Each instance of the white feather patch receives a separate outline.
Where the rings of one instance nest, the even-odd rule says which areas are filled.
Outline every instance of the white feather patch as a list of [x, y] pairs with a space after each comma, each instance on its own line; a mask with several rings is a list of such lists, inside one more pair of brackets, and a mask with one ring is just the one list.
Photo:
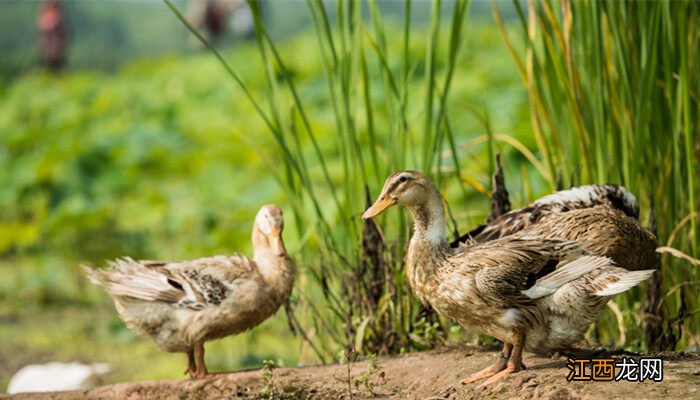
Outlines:
[[591, 185], [576, 187], [567, 190], [563, 190], [543, 197], [535, 201], [534, 203], [544, 205], [546, 204], [576, 202], [590, 203], [592, 198], [596, 196], [595, 187]]
[[513, 308], [507, 308], [499, 318], [498, 321], [501, 325], [508, 327], [512, 327], [516, 325], [520, 318], [520, 313], [517, 309]]
[[609, 283], [605, 288], [595, 292], [595, 295], [600, 296], [612, 296], [623, 292], [637, 285], [650, 277], [656, 270], [643, 270], [641, 271], [630, 271], [619, 277], [618, 281], [613, 283]]
[[424, 238], [429, 241], [433, 243], [441, 243], [446, 240], [446, 236], [442, 226], [434, 226], [434, 224], [430, 226], [425, 234]]
[[612, 261], [608, 257], [588, 256], [583, 256], [565, 264], [560, 263], [555, 271], [538, 280], [531, 288], [521, 292], [530, 298], [535, 299], [551, 294], [563, 285], [584, 275], [598, 268], [613, 265]]
[[622, 199], [626, 206], [631, 209], [637, 209], [638, 205], [636, 197], [630, 192], [623, 187], [606, 185], [587, 185], [576, 187], [566, 190], [559, 191], [536, 200], [533, 204], [543, 205], [552, 204], [563, 204], [571, 202], [582, 202], [586, 204], [593, 204], [600, 201], [610, 194]]

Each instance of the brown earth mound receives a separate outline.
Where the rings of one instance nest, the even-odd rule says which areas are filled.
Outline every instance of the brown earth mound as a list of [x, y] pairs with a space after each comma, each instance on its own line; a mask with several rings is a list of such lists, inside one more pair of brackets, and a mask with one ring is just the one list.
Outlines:
[[[365, 399], [380, 398], [403, 399], [459, 400], [480, 398], [511, 399], [700, 399], [700, 353], [664, 353], [658, 355], [663, 361], [663, 382], [567, 382], [568, 373], [566, 357], [545, 358], [527, 354], [524, 360], [528, 369], [513, 375], [483, 390], [473, 385], [460, 385], [461, 379], [493, 362], [497, 353], [468, 349], [445, 349], [392, 357], [380, 357], [377, 361], [378, 368], [372, 372], [368, 361], [345, 365], [274, 369], [272, 380], [264, 380], [261, 370], [216, 374], [206, 379], [123, 383], [81, 391], [34, 394], [0, 395], [0, 399], [151, 399], [252, 399], [261, 398], [284, 399]], [[598, 354], [593, 357], [607, 357], [611, 354]]]

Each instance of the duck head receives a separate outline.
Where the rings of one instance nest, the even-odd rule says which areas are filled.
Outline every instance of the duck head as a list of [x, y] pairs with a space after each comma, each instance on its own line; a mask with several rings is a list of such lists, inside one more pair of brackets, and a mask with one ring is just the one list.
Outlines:
[[405, 206], [409, 208], [413, 208], [426, 201], [427, 198], [436, 192], [436, 188], [428, 178], [423, 174], [417, 171], [409, 170], [394, 173], [388, 177], [376, 202], [367, 209], [362, 216], [363, 219], [367, 219], [372, 218], [380, 214], [390, 207], [397, 204]]
[[255, 218], [254, 228], [254, 243], [257, 244], [255, 238], [257, 232], [266, 240], [266, 244], [276, 256], [284, 256], [286, 251], [282, 237], [282, 233], [284, 226], [283, 211], [276, 205], [272, 204], [262, 206]]

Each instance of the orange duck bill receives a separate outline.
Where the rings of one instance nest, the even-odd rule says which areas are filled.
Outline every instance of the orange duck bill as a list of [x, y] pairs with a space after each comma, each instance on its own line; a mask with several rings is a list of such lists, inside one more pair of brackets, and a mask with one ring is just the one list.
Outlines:
[[381, 196], [378, 200], [363, 213], [362, 218], [367, 219], [372, 218], [380, 214], [390, 207], [396, 204], [396, 200], [390, 197], [386, 196]]

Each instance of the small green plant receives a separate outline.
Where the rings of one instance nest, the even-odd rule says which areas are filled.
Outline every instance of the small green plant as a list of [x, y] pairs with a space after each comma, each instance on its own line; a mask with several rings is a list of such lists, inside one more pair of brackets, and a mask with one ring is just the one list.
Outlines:
[[274, 369], [277, 368], [276, 363], [272, 360], [264, 360], [261, 370], [263, 375], [264, 386], [257, 397], [260, 400], [288, 400], [297, 399], [305, 391], [302, 389], [289, 392], [279, 387], [275, 381], [274, 373]]
[[385, 376], [386, 376], [384, 369], [377, 363], [377, 354], [373, 353], [366, 355], [369, 359], [367, 370], [363, 372], [357, 377], [354, 378], [355, 387], [359, 387], [363, 386], [374, 396], [380, 395], [375, 390], [377, 386], [386, 382]]
[[414, 323], [413, 328], [409, 333], [410, 336], [415, 343], [419, 346], [418, 348], [422, 350], [426, 349], [436, 344], [442, 344], [446, 339], [446, 333], [441, 327], [440, 321], [432, 316], [423, 317]]
[[258, 397], [260, 399], [277, 400], [283, 398], [283, 393], [277, 386], [274, 381], [274, 370], [277, 366], [273, 360], [264, 360], [262, 368], [263, 378], [265, 385], [261, 391]]
[[358, 388], [364, 387], [374, 396], [380, 395], [376, 390], [377, 386], [385, 383], [385, 373], [377, 361], [377, 353], [367, 353], [368, 363], [367, 370], [353, 377], [352, 370], [352, 364], [357, 362], [360, 357], [359, 353], [355, 349], [352, 345], [347, 345], [338, 354], [338, 359], [340, 364], [345, 366], [345, 375], [341, 377], [335, 376], [337, 380], [346, 384], [347, 388], [347, 393], [348, 399], [353, 399], [353, 387]]
[[348, 399], [353, 400], [352, 382], [353, 382], [351, 373], [352, 373], [351, 363], [357, 362], [358, 354], [352, 345], [347, 345], [338, 353], [338, 357], [340, 364], [346, 366], [346, 375], [343, 377], [334, 377], [338, 380], [345, 383], [347, 386], [348, 395]]

